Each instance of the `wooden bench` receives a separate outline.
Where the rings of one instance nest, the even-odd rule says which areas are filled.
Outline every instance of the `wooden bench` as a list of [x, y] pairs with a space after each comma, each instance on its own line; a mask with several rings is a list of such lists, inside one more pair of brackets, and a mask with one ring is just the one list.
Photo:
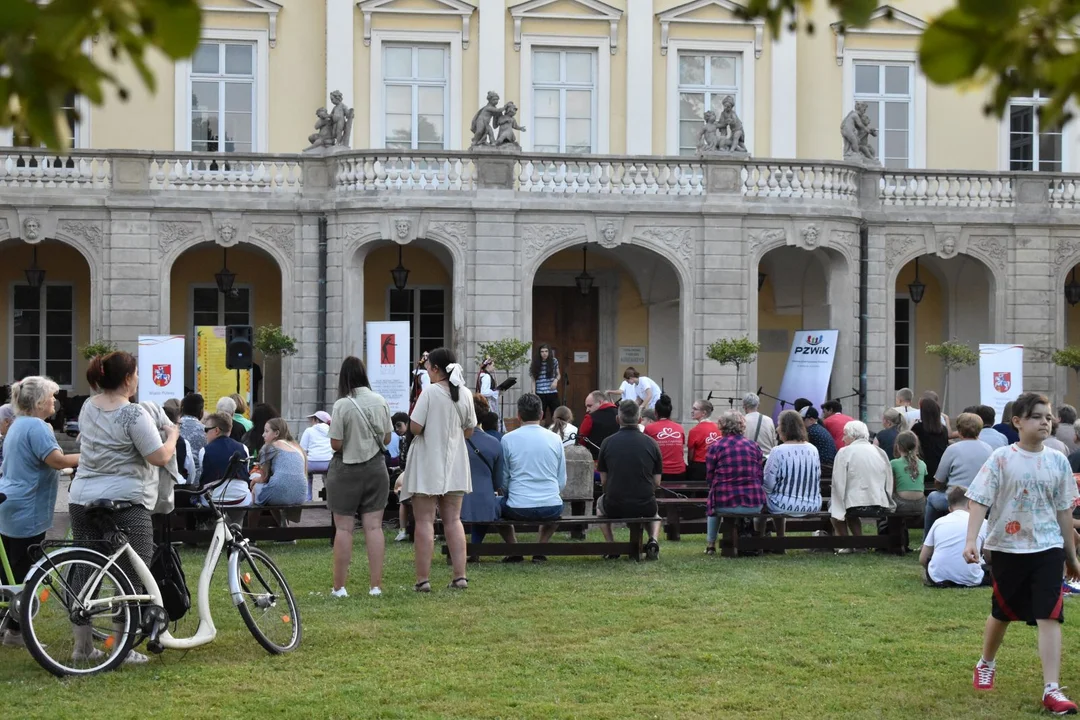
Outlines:
[[[545, 525], [552, 524], [563, 529], [571, 529], [585, 525], [626, 524], [630, 532], [629, 542], [554, 542], [541, 543], [537, 542], [524, 543], [486, 542], [478, 544], [467, 542], [466, 556], [585, 556], [626, 555], [636, 561], [641, 560], [645, 525], [656, 521], [656, 518], [636, 518], [620, 519], [591, 516], [570, 516], [552, 521], [544, 521]], [[494, 531], [501, 527], [512, 527], [519, 532], [535, 532], [539, 525], [536, 521], [499, 520], [482, 524]], [[443, 543], [442, 554], [449, 557], [449, 548]], [[475, 523], [463, 523], [467, 528]]]
[[663, 518], [666, 539], [670, 541], [679, 541], [683, 532], [695, 532], [700, 533], [705, 531], [706, 498], [699, 498], [658, 497], [656, 501], [659, 515]]
[[[917, 516], [910, 514], [894, 514], [887, 516], [887, 533], [856, 536], [848, 535], [793, 535], [789, 533], [819, 530], [829, 523], [830, 513], [820, 512], [797, 518], [766, 514], [744, 515], [718, 513], [721, 519], [720, 532], [721, 556], [732, 557], [758, 551], [783, 551], [789, 549], [820, 549], [833, 550], [846, 548], [859, 549], [873, 548], [900, 555], [906, 551], [903, 531], [909, 519]], [[781, 537], [765, 537], [756, 534], [741, 536], [738, 529], [738, 519], [780, 518], [786, 519], [785, 535]]]
[[[315, 501], [297, 505], [281, 506], [221, 507], [228, 517], [234, 517], [240, 513], [244, 513], [244, 520], [241, 524], [245, 538], [254, 540], [288, 541], [306, 539], [333, 539], [335, 532], [332, 514], [328, 525], [300, 525], [291, 523], [285, 526], [264, 526], [259, 523], [265, 513], [294, 510], [327, 510], [326, 503]], [[171, 534], [172, 540], [187, 542], [208, 542], [213, 534], [213, 525], [204, 530], [189, 530], [186, 526], [186, 517], [196, 514], [210, 515], [206, 508], [178, 507], [165, 520], [173, 523]], [[176, 519], [182, 518], [183, 522], [177, 523]]]

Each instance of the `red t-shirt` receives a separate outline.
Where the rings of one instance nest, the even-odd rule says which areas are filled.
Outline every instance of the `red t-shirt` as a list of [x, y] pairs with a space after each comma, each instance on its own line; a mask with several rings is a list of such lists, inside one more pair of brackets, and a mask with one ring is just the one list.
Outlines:
[[698, 423], [688, 434], [688, 441], [689, 457], [691, 462], [704, 462], [709, 445], [719, 439], [721, 434], [718, 427], [714, 422], [706, 420]]
[[842, 413], [837, 413], [826, 418], [821, 419], [820, 422], [829, 432], [833, 438], [837, 449], [844, 447], [843, 437], [845, 425], [855, 419]]
[[656, 440], [660, 448], [664, 474], [678, 474], [685, 473], [686, 467], [684, 452], [686, 441], [686, 435], [681, 425], [669, 419], [663, 419], [651, 423], [645, 427], [645, 434]]

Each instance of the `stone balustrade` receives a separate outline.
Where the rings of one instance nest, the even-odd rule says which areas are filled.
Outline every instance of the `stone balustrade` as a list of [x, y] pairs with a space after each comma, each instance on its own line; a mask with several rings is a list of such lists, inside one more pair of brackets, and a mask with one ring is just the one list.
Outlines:
[[814, 205], [819, 201], [868, 209], [898, 206], [913, 208], [1014, 208], [1020, 205], [1063, 210], [1080, 210], [1080, 176], [1046, 173], [907, 171], [882, 170], [843, 162], [729, 158], [647, 157], [453, 151], [434, 153], [385, 150], [351, 150], [323, 155], [219, 154], [146, 151], [81, 150], [58, 153], [28, 148], [0, 149], [0, 191], [82, 189], [117, 192], [208, 193], [242, 193], [250, 195], [319, 195], [332, 192], [340, 197], [383, 191], [410, 193], [474, 193], [486, 190], [509, 190], [528, 195], [631, 195], [661, 198], [712, 197], [730, 200], [738, 197]]

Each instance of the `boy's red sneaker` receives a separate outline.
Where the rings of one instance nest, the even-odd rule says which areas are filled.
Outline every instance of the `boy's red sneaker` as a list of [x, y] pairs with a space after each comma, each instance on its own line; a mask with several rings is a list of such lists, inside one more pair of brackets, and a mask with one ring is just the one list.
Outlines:
[[973, 685], [975, 690], [989, 690], [993, 689], [995, 673], [995, 667], [990, 666], [985, 664], [980, 660], [975, 667], [973, 678]]
[[1043, 704], [1045, 709], [1056, 715], [1072, 715], [1077, 714], [1078, 708], [1076, 704], [1068, 699], [1062, 692], [1063, 688], [1058, 688], [1045, 693], [1043, 700]]

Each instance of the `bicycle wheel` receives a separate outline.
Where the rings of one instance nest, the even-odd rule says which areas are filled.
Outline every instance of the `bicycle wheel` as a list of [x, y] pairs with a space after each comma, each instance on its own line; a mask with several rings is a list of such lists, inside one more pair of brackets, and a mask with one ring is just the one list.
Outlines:
[[[38, 663], [51, 673], [60, 677], [90, 675], [113, 669], [123, 662], [134, 645], [139, 613], [138, 604], [127, 601], [95, 607], [92, 611], [83, 604], [88, 600], [101, 600], [135, 593], [125, 573], [114, 566], [104, 570], [105, 560], [98, 554], [87, 550], [75, 549], [56, 554], [50, 563], [43, 564], [27, 578], [20, 605], [20, 621], [26, 647]], [[95, 583], [93, 591], [82, 598], [84, 588], [92, 579]]]
[[271, 654], [280, 654], [294, 650], [299, 646], [302, 634], [300, 617], [293, 594], [282, 574], [272, 560], [261, 549], [248, 547], [235, 550], [239, 555], [237, 566], [240, 593], [243, 600], [238, 606], [242, 618], [256, 640]]

